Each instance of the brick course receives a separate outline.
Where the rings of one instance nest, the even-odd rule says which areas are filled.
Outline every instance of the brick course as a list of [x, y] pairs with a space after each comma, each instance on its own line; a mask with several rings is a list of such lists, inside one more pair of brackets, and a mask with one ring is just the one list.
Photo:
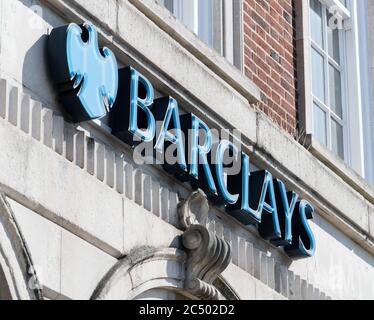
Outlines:
[[296, 88], [296, 65], [295, 42], [294, 13], [293, 0], [244, 0], [243, 5], [244, 35], [244, 63], [246, 76], [253, 81], [262, 91], [262, 101], [256, 106], [285, 130], [291, 133], [295, 132], [297, 125]]

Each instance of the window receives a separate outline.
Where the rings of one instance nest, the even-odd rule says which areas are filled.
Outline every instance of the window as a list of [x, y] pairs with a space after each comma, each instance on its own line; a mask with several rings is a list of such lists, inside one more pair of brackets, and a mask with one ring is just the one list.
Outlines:
[[222, 55], [236, 67], [241, 70], [243, 65], [242, 58], [242, 21], [241, 17], [242, 7], [242, 1], [234, 0], [159, 0], [160, 2], [203, 41], [212, 48]]
[[318, 0], [310, 0], [311, 60], [312, 93], [313, 107], [313, 127], [314, 135], [322, 144], [326, 146], [341, 158], [346, 159], [348, 149], [346, 135], [348, 130], [347, 125], [347, 99], [345, 95], [347, 91], [343, 89], [346, 73], [346, 65], [344, 47], [345, 47], [343, 29], [336, 17], [334, 17], [330, 10]]
[[[305, 64], [299, 72], [305, 72], [305, 79], [301, 79], [300, 92], [304, 92], [301, 99], [305, 107], [300, 109], [301, 120], [306, 132], [311, 136], [312, 147], [311, 151], [327, 163], [335, 167], [337, 163], [324, 151], [328, 149], [344, 160], [350, 167], [370, 182], [374, 183], [374, 136], [372, 91], [373, 79], [371, 72], [369, 36], [368, 7], [372, 0], [308, 0], [299, 5], [298, 9], [304, 19], [303, 28], [302, 56]], [[313, 143], [318, 140], [320, 144]], [[321, 149], [321, 144], [326, 147]]]
[[[364, 98], [367, 89], [368, 69], [362, 65], [367, 63], [362, 58], [367, 50], [366, 38], [362, 36], [362, 28], [367, 28], [358, 12], [364, 12], [364, 3], [368, 0], [309, 0], [304, 3], [305, 7], [302, 11], [305, 18], [304, 31], [305, 46], [303, 50], [309, 64], [305, 66], [306, 77], [305, 88], [305, 109], [301, 110], [302, 121], [304, 122], [306, 132], [312, 135], [312, 141], [317, 141], [346, 162], [352, 168], [358, 173], [369, 180], [373, 178], [368, 176], [374, 170], [368, 170], [368, 166], [372, 166], [372, 155], [368, 156], [365, 145], [366, 136], [369, 131], [368, 126], [372, 126], [370, 116], [365, 116], [371, 113], [371, 102]], [[313, 143], [312, 152], [316, 152], [331, 164], [331, 158], [326, 158], [327, 154]], [[369, 134], [372, 142], [373, 134]]]

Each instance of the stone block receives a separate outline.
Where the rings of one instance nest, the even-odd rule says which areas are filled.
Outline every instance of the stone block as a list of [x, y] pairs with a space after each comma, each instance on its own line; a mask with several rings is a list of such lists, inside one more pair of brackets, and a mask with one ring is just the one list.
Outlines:
[[159, 248], [165, 248], [172, 247], [176, 248], [180, 245], [179, 237], [182, 233], [182, 232], [166, 222], [162, 220], [132, 201], [127, 198], [123, 199], [124, 217], [124, 252], [128, 253], [135, 248], [145, 246], [149, 246]]
[[125, 163], [125, 194], [128, 199], [134, 199], [134, 177], [133, 170], [134, 172], [133, 166], [129, 163]]
[[238, 265], [242, 270], [246, 270], [246, 262], [247, 264], [246, 257], [246, 240], [241, 237], [239, 237], [239, 241], [238, 260]]
[[42, 141], [44, 145], [50, 148], [52, 148], [52, 143], [53, 136], [52, 138], [53, 132], [53, 111], [47, 108], [42, 108], [42, 114], [41, 112], [42, 118]]
[[258, 279], [259, 281], [261, 278], [261, 253], [257, 248], [253, 248], [253, 252], [254, 266], [254, 277]]
[[254, 265], [253, 244], [249, 242], [246, 241], [246, 248], [245, 252], [246, 260], [246, 269], [245, 269], [250, 275], [254, 276]]
[[161, 217], [161, 208], [160, 187], [160, 183], [158, 180], [158, 178], [152, 177], [152, 186], [151, 190], [152, 196], [152, 211], [155, 216], [160, 217]]
[[0, 117], [3, 117], [1, 118], [6, 119], [7, 115], [8, 97], [8, 88], [7, 81], [4, 79], [0, 79]]
[[74, 136], [74, 161], [77, 166], [82, 169], [86, 168], [85, 167], [85, 158], [87, 154], [86, 151], [86, 142], [85, 144], [86, 137], [84, 132], [82, 131], [77, 131], [75, 135]]
[[30, 96], [27, 94], [23, 94], [21, 98], [20, 109], [20, 126], [21, 130], [27, 134], [31, 133], [30, 132], [31, 119], [30, 112]]
[[42, 127], [41, 120], [41, 114], [42, 108], [41, 103], [32, 100], [31, 105], [31, 133], [32, 137], [38, 141], [42, 140], [41, 139], [41, 131]]
[[19, 93], [18, 88], [14, 87], [13, 86], [10, 90], [9, 96], [8, 113], [8, 121], [15, 126], [18, 126], [19, 116]]
[[233, 287], [241, 300], [256, 300], [256, 279], [251, 276], [246, 272], [237, 266], [232, 263], [230, 263], [226, 270], [222, 273], [222, 277]]
[[59, 155], [63, 155], [64, 149], [64, 119], [62, 116], [58, 116], [54, 114], [53, 117], [53, 128], [52, 132], [53, 142], [53, 150], [59, 154]]
[[112, 148], [108, 146], [105, 146], [105, 181], [106, 183], [109, 187], [114, 188], [115, 184], [115, 154]]
[[87, 300], [91, 298], [91, 296], [99, 283], [110, 269], [116, 264], [117, 260], [96, 247], [72, 234], [63, 230], [62, 232], [61, 253], [61, 292], [63, 295], [75, 300]]
[[169, 191], [167, 187], [163, 186], [161, 188], [161, 217], [163, 220], [168, 222], [169, 220]]
[[103, 144], [96, 142], [95, 143], [95, 174], [98, 180], [101, 180], [99, 181], [104, 182], [105, 180], [105, 147]]
[[125, 189], [124, 180], [124, 161], [121, 155], [117, 154], [115, 154], [115, 184], [117, 192], [121, 194], [124, 194]]

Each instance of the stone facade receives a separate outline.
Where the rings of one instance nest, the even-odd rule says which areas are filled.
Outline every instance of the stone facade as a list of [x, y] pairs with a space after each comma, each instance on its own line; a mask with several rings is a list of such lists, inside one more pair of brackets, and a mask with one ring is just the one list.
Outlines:
[[[250, 106], [260, 102], [262, 89], [252, 76], [246, 77], [206, 46], [154, 0], [0, 0], [0, 193], [0, 298], [31, 299], [138, 299], [146, 298], [181, 299], [197, 298], [210, 299], [374, 299], [374, 189], [358, 177], [329, 168], [263, 114]], [[97, 27], [101, 43], [114, 51], [121, 66], [131, 64], [151, 80], [159, 95], [171, 95], [180, 101], [183, 110], [193, 111], [214, 128], [238, 128], [243, 135], [243, 148], [251, 157], [256, 167], [266, 169], [316, 206], [316, 215], [311, 225], [317, 241], [317, 251], [313, 258], [294, 261], [280, 249], [261, 239], [255, 228], [243, 226], [219, 208], [207, 203], [203, 195], [194, 193], [190, 186], [179, 182], [155, 166], [136, 165], [130, 148], [111, 135], [105, 124], [97, 121], [74, 125], [66, 121], [46, 64], [46, 40], [52, 28], [72, 22], [80, 23], [89, 20]], [[250, 9], [262, 1], [245, 1], [245, 8]], [[296, 112], [291, 117], [287, 130], [295, 124]], [[288, 1], [279, 1], [290, 15]], [[209, 275], [203, 275], [198, 268], [208, 267]]]

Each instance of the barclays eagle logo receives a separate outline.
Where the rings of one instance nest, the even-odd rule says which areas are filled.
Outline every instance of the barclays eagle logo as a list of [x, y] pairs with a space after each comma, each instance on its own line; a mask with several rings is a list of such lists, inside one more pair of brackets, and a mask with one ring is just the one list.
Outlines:
[[72, 118], [73, 122], [81, 122], [99, 118], [105, 115], [113, 106], [117, 96], [118, 84], [118, 68], [116, 59], [113, 53], [110, 49], [106, 48], [99, 49], [97, 31], [93, 25], [86, 23], [80, 26], [73, 23], [66, 26], [56, 28], [51, 32], [48, 43], [48, 47], [49, 61], [51, 73], [59, 89], [61, 102]]

